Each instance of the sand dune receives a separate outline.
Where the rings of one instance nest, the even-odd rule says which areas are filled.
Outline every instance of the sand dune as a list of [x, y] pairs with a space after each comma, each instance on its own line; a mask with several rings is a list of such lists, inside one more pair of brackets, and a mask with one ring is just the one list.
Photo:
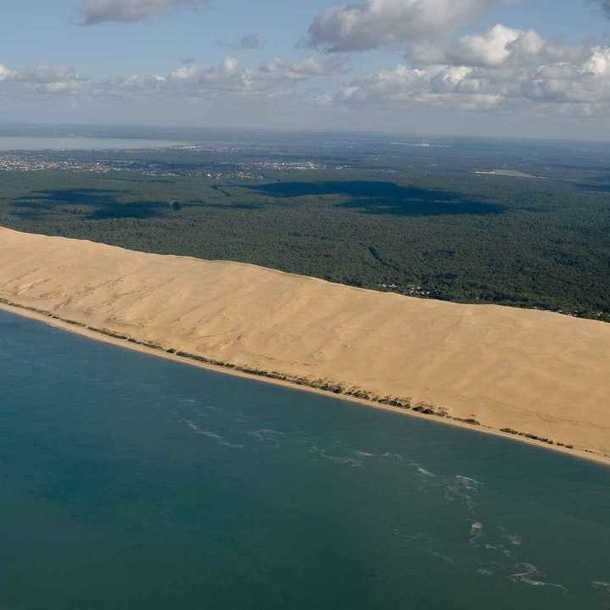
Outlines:
[[251, 370], [268, 371], [317, 386], [337, 384], [336, 390], [390, 402], [433, 405], [438, 414], [475, 421], [494, 430], [509, 429], [610, 456], [610, 324], [572, 318], [553, 313], [494, 306], [461, 305], [362, 290], [243, 264], [147, 254], [89, 242], [24, 234], [0, 227], [0, 298], [10, 304], [42, 310], [62, 318], [162, 347]]

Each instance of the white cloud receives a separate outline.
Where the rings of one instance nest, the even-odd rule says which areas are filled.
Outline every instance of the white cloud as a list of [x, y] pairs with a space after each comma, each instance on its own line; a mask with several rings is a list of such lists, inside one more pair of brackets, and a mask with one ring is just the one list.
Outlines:
[[35, 94], [59, 94], [74, 93], [79, 92], [85, 81], [72, 67], [42, 65], [26, 70], [21, 71], [10, 69], [0, 63], [0, 91], [16, 97], [20, 97]]
[[606, 115], [610, 110], [610, 47], [563, 47], [551, 44], [535, 33], [496, 26], [484, 34], [465, 37], [447, 49], [438, 50], [432, 62], [429, 53], [414, 53], [420, 64], [405, 64], [353, 81], [340, 89], [336, 97], [338, 102], [364, 109], [377, 105], [400, 107], [413, 107], [419, 104], [439, 106], [449, 109], [462, 108], [484, 111], [506, 108], [524, 108], [532, 111], [568, 113], [575, 115]]
[[303, 99], [307, 98], [306, 88], [319, 81], [325, 83], [325, 88], [330, 86], [331, 78], [346, 72], [345, 62], [334, 58], [311, 56], [295, 62], [277, 58], [252, 67], [243, 66], [235, 57], [228, 56], [217, 65], [201, 65], [194, 63], [186, 63], [166, 74], [136, 74], [126, 77], [95, 79], [85, 79], [71, 67], [41, 65], [29, 69], [15, 70], [0, 64], [0, 94], [14, 98], [44, 94], [80, 95], [82, 99], [104, 98], [127, 99], [131, 98], [166, 99], [205, 99], [252, 96], [257, 96], [262, 99], [293, 94], [303, 90]]
[[345, 70], [345, 65], [343, 61], [330, 60], [326, 59], [322, 61], [314, 57], [310, 57], [300, 61], [287, 61], [280, 58], [276, 58], [259, 66], [257, 72], [259, 78], [269, 81], [278, 82], [298, 82], [320, 77], [327, 77], [339, 74]]
[[[153, 96], [178, 99], [205, 100], [220, 98], [252, 96], [267, 99], [280, 96], [295, 95], [304, 87], [306, 88], [316, 81], [323, 81], [345, 71], [344, 62], [333, 59], [311, 57], [298, 61], [288, 61], [278, 57], [254, 67], [243, 67], [237, 58], [228, 56], [218, 65], [202, 65], [191, 63], [180, 66], [166, 75], [134, 75], [127, 78], [109, 79], [91, 83], [87, 92], [97, 97], [114, 97]], [[308, 96], [304, 91], [303, 100]]]
[[485, 67], [498, 67], [510, 64], [517, 66], [523, 64], [535, 63], [540, 64], [577, 61], [583, 58], [584, 48], [562, 46], [545, 41], [536, 31], [514, 29], [498, 24], [482, 34], [465, 36], [453, 42], [444, 44], [425, 42], [410, 46], [407, 56], [417, 65], [430, 65], [439, 64], [462, 65]]
[[504, 63], [522, 46], [527, 54], [538, 54], [544, 45], [542, 39], [534, 32], [522, 32], [501, 25], [497, 25], [482, 35], [465, 36], [461, 40], [454, 52], [449, 55], [455, 63], [461, 63], [467, 65], [498, 66]]
[[84, 0], [81, 12], [83, 25], [94, 25], [106, 22], [124, 22], [129, 23], [138, 22], [180, 6], [195, 6], [199, 4], [203, 4], [206, 0]]
[[607, 76], [610, 72], [610, 48], [595, 47], [589, 58], [588, 58], [583, 67], [583, 72], [589, 75], [599, 77]]
[[357, 4], [329, 8], [317, 16], [309, 29], [309, 41], [312, 46], [320, 47], [332, 52], [361, 51], [390, 45], [410, 43], [425, 40], [449, 33], [478, 15], [495, 0], [365, 0]]
[[3, 81], [12, 79], [16, 76], [16, 72], [12, 70], [1, 64], [0, 65], [0, 82]]
[[85, 79], [70, 67], [43, 66], [21, 70], [0, 63], [0, 97], [5, 105], [11, 100], [30, 100], [35, 107], [40, 96], [59, 100], [63, 97], [79, 103], [81, 107], [114, 108], [216, 108], [224, 117], [234, 111], [236, 120], [245, 119], [252, 108], [272, 124], [278, 111], [283, 113], [284, 121], [309, 114], [313, 125], [332, 122], [333, 117], [342, 116], [356, 127], [370, 125], [369, 117], [382, 116], [387, 123], [398, 122], [405, 110], [412, 118], [436, 109], [448, 121], [461, 109], [478, 111], [472, 120], [507, 110], [516, 115], [522, 113], [545, 120], [549, 117], [597, 117], [600, 122], [610, 115], [610, 46], [570, 46], [551, 43], [535, 32], [498, 25], [484, 32], [461, 37], [430, 52], [421, 44], [414, 46], [401, 65], [357, 78], [349, 78], [345, 56], [315, 54], [298, 60], [275, 58], [256, 65], [246, 64], [231, 56], [214, 65], [187, 62], [167, 72], [102, 79]]

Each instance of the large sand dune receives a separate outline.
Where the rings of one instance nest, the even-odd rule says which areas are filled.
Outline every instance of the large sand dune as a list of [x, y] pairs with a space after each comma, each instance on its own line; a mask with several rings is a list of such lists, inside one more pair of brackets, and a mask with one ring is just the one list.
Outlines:
[[0, 298], [7, 303], [42, 310], [62, 318], [159, 346], [251, 370], [268, 371], [315, 385], [338, 383], [337, 391], [366, 394], [389, 402], [388, 396], [431, 404], [439, 414], [445, 408], [449, 417], [475, 420], [494, 430], [505, 428], [610, 456], [610, 324], [568, 317], [553, 313], [494, 306], [461, 305], [362, 290], [248, 265], [141, 253], [89, 242], [25, 234], [0, 228]]

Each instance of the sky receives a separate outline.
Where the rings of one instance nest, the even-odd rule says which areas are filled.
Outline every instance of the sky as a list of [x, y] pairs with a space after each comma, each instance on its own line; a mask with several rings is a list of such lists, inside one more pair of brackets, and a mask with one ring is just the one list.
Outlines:
[[347, 4], [334, 0], [80, 0], [3, 0], [0, 21], [0, 122], [126, 124], [301, 130], [379, 131], [415, 135], [465, 135], [610, 139], [610, 0], [350, 0]]

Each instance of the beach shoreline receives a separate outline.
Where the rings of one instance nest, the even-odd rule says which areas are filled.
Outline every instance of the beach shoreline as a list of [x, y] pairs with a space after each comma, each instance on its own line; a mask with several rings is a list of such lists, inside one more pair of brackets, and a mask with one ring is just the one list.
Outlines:
[[593, 451], [562, 446], [529, 437], [528, 433], [516, 431], [510, 433], [477, 423], [471, 423], [455, 418], [417, 411], [409, 408], [384, 404], [376, 400], [358, 397], [331, 391], [305, 384], [298, 384], [286, 379], [281, 379], [238, 369], [234, 366], [202, 361], [186, 355], [181, 355], [158, 346], [148, 345], [133, 338], [123, 338], [110, 331], [90, 327], [79, 322], [63, 319], [55, 314], [20, 305], [0, 297], [0, 310], [96, 341], [117, 347], [216, 373], [274, 385], [296, 391], [306, 392], [343, 401], [352, 404], [419, 419], [433, 423], [494, 436], [503, 439], [559, 453], [569, 457], [583, 460], [610, 467], [610, 457]]
[[366, 290], [247, 264], [139, 252], [89, 241], [24, 233], [0, 227], [0, 250], [4, 258], [0, 271], [0, 301], [5, 309], [95, 339], [204, 368], [309, 391], [474, 430], [610, 463], [610, 324], [547, 312], [490, 305], [465, 305]]

